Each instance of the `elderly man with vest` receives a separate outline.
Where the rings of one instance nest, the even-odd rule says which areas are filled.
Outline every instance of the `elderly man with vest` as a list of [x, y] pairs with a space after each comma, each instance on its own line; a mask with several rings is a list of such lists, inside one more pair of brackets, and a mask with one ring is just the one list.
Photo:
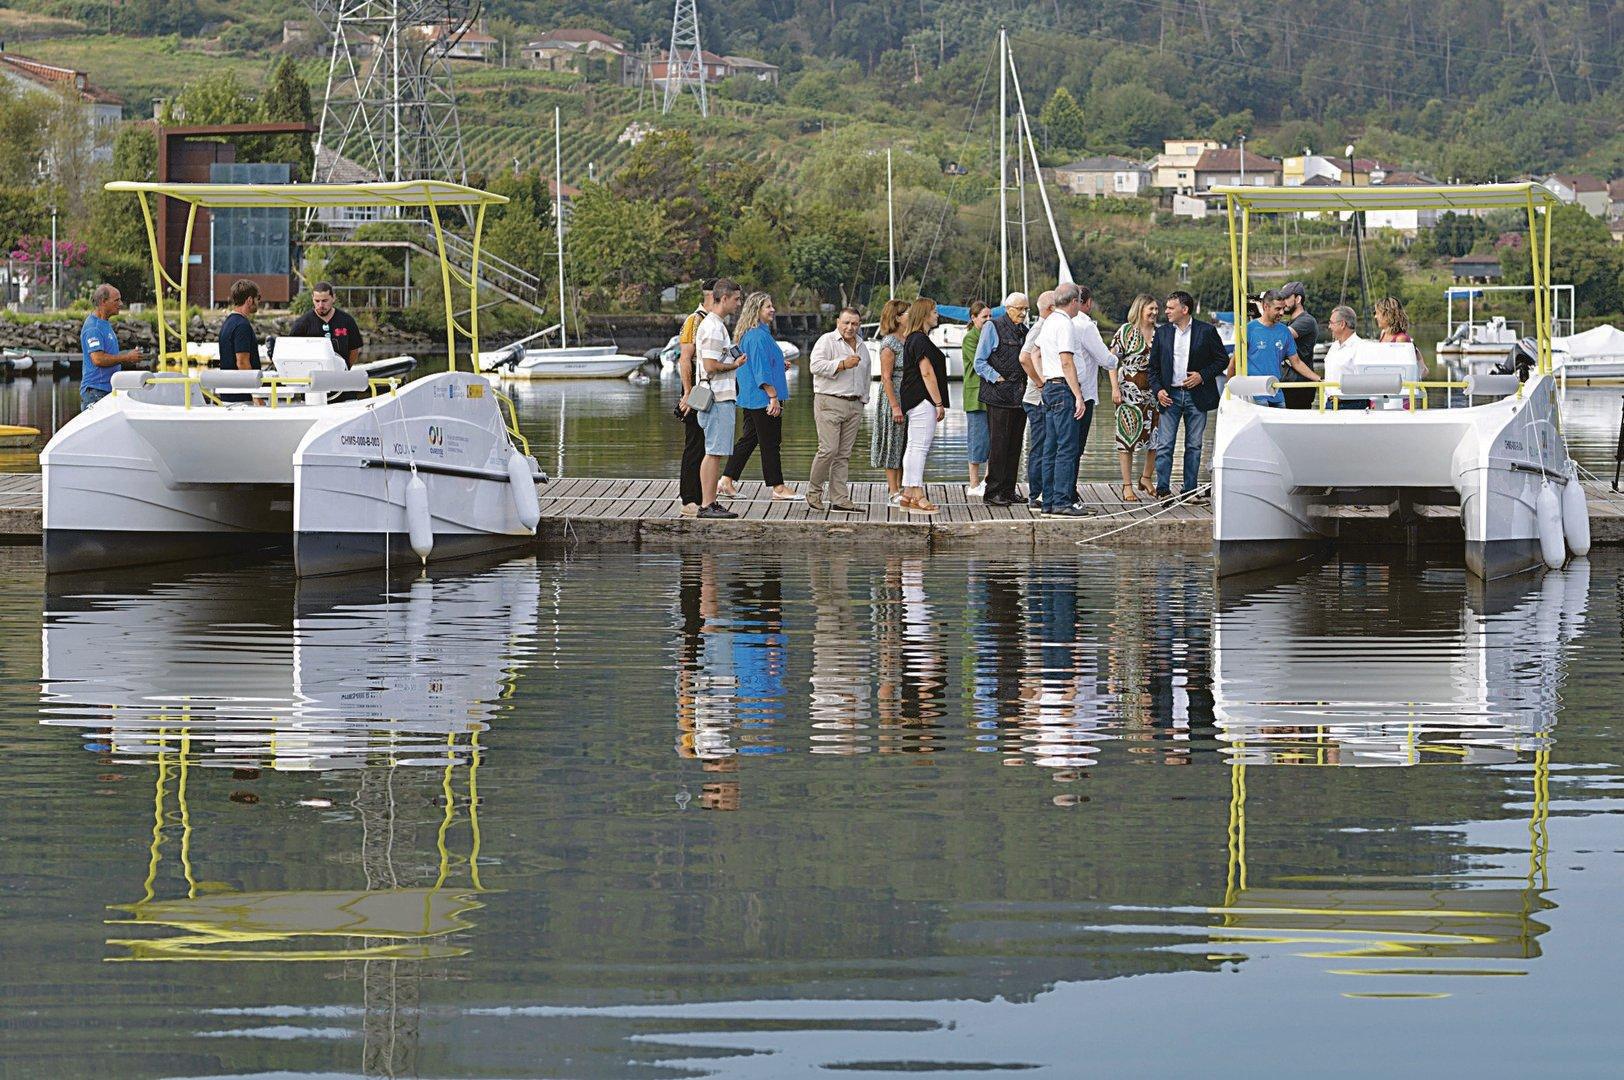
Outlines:
[[1023, 401], [1027, 379], [1019, 356], [1027, 334], [1024, 323], [1030, 305], [1025, 293], [1013, 292], [1004, 299], [1004, 313], [989, 321], [982, 331], [972, 367], [981, 378], [980, 402], [987, 410], [990, 441], [984, 504], [994, 506], [1008, 506], [1017, 503], [1016, 478], [1026, 423]]

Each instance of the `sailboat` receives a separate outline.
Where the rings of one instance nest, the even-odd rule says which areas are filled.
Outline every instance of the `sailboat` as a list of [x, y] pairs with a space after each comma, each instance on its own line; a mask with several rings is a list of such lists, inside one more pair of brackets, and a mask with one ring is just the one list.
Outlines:
[[[505, 379], [522, 380], [564, 378], [624, 378], [643, 364], [643, 357], [620, 353], [615, 345], [570, 345], [568, 339], [564, 262], [563, 197], [560, 110], [555, 107], [555, 144], [554, 213], [560, 310], [558, 323], [499, 349], [478, 353], [477, 370]], [[557, 330], [560, 344], [555, 347], [529, 347], [529, 342], [548, 335]]]
[[[1010, 290], [1009, 276], [1007, 179], [1009, 170], [1007, 119], [1008, 115], [1008, 90], [1013, 85], [1017, 109], [1017, 140], [1030, 156], [1031, 165], [1055, 250], [1057, 265], [1057, 283], [1071, 282], [1073, 278], [1063, 248], [1038, 161], [1036, 148], [1024, 103], [1024, 98], [1005, 29], [999, 29], [1000, 90], [999, 131], [999, 186], [1000, 286], [994, 309], [995, 314], [1002, 314], [998, 305]], [[937, 309], [942, 321], [930, 333], [931, 340], [946, 353], [948, 378], [955, 381], [963, 379], [962, 345], [968, 329], [969, 311], [967, 307], [938, 304]], [[894, 295], [896, 288], [893, 185], [891, 153], [887, 150], [887, 203], [889, 292]], [[880, 377], [878, 340], [865, 341], [873, 362], [874, 378]], [[1025, 252], [1024, 176], [1023, 172], [1021, 237], [1024, 280]], [[1022, 151], [1017, 150], [1017, 166], [1023, 163]]]

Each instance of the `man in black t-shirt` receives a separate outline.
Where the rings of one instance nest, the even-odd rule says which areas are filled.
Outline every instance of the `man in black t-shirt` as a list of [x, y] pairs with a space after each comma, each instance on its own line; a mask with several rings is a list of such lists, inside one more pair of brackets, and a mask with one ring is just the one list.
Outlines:
[[[1286, 324], [1295, 342], [1298, 357], [1307, 365], [1312, 366], [1318, 331], [1317, 320], [1305, 310], [1305, 285], [1298, 280], [1286, 284], [1279, 292], [1285, 306], [1280, 320]], [[1291, 392], [1290, 384], [1302, 378], [1289, 371], [1281, 381], [1286, 386], [1285, 401], [1287, 408], [1307, 409], [1313, 407], [1316, 395], [1308, 388]]]
[[325, 337], [333, 351], [350, 367], [358, 362], [363, 342], [360, 330], [352, 316], [336, 307], [333, 284], [325, 281], [316, 282], [312, 290], [312, 310], [299, 317], [288, 332], [290, 337]]
[[261, 366], [259, 348], [250, 319], [257, 309], [261, 291], [251, 279], [240, 279], [231, 286], [230, 297], [232, 310], [222, 325], [219, 336], [219, 360], [221, 369], [259, 370]]

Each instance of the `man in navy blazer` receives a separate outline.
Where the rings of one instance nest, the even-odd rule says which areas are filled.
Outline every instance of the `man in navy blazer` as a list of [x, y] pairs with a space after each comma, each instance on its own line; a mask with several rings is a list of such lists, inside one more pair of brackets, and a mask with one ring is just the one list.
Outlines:
[[1164, 498], [1170, 495], [1173, 452], [1181, 419], [1185, 429], [1182, 493], [1192, 493], [1198, 482], [1207, 414], [1219, 406], [1218, 380], [1228, 366], [1229, 357], [1214, 325], [1192, 319], [1194, 299], [1185, 291], [1176, 291], [1168, 296], [1164, 310], [1168, 321], [1156, 329], [1149, 356], [1148, 383], [1161, 411], [1152, 443], [1156, 460], [1156, 495]]

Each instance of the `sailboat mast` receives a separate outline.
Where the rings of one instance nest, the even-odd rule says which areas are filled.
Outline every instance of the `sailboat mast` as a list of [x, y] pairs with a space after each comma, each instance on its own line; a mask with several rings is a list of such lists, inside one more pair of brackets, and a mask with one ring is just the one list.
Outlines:
[[889, 286], [888, 299], [895, 299], [896, 289], [895, 252], [893, 194], [892, 150], [888, 147], [886, 152], [887, 172], [887, 221], [888, 243], [888, 282]]
[[1028, 239], [1028, 225], [1027, 208], [1024, 178], [1024, 158], [1017, 156], [1017, 184], [1016, 185], [1019, 208], [1021, 265], [1021, 288], [1030, 297]]
[[999, 170], [998, 193], [999, 215], [1000, 283], [1000, 300], [1008, 294], [1007, 190], [1007, 86], [1009, 66], [1007, 38], [1005, 29], [1001, 26], [999, 32], [999, 55], [1000, 77], [999, 100]]
[[1072, 275], [1063, 248], [1047, 193], [1030, 128], [1021, 87], [1012, 56], [1008, 56], [1007, 68], [1016, 97], [1016, 102], [1020, 122], [1026, 136], [1026, 142], [1040, 197], [1048, 223], [1058, 262], [1058, 283], [1068, 283], [1072, 281]]
[[555, 203], [554, 208], [560, 311], [560, 347], [568, 348], [567, 327], [567, 305], [565, 291], [564, 248], [562, 216], [561, 120], [559, 107], [555, 106]]

